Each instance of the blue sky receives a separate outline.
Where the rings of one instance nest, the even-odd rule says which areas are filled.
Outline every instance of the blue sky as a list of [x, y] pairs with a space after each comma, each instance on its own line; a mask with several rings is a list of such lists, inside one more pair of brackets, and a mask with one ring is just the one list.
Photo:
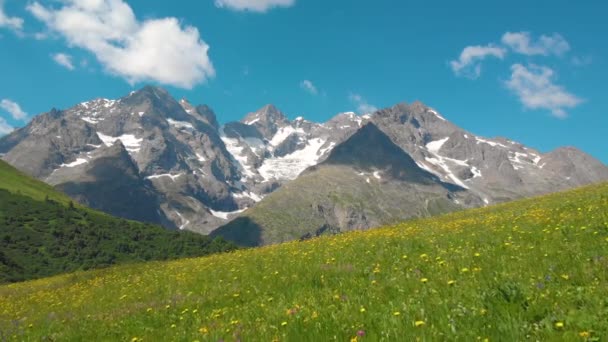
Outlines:
[[300, 115], [321, 122], [345, 110], [363, 112], [404, 102], [422, 101], [459, 126], [482, 136], [505, 136], [544, 151], [566, 145], [575, 146], [608, 163], [608, 145], [603, 138], [608, 124], [608, 102], [605, 83], [608, 78], [608, 47], [601, 38], [608, 35], [605, 17], [608, 7], [606, 1], [517, 1], [279, 0], [203, 0], [199, 1], [123, 0], [0, 0], [0, 132], [24, 125], [33, 115], [55, 108], [67, 108], [76, 103], [96, 97], [117, 98], [148, 83], [164, 86], [176, 97], [212, 106], [221, 122], [239, 119], [269, 102], [276, 105], [292, 118]]

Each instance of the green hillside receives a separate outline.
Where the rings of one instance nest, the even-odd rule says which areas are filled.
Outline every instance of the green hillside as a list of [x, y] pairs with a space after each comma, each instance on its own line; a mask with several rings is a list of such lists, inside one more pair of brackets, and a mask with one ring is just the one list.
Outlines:
[[305, 237], [340, 231], [339, 226], [346, 221], [359, 219], [373, 227], [399, 222], [412, 217], [427, 217], [462, 209], [462, 207], [447, 199], [445, 193], [427, 188], [422, 188], [412, 183], [396, 181], [380, 181], [370, 175], [367, 181], [351, 168], [338, 165], [322, 165], [314, 167], [314, 171], [304, 172], [296, 179], [287, 183], [232, 221], [212, 232], [211, 236], [221, 236], [240, 245], [249, 247], [295, 240]]
[[0, 283], [20, 281], [80, 270], [109, 266], [114, 264], [154, 260], [163, 260], [181, 257], [202, 256], [210, 253], [231, 250], [235, 248], [233, 244], [188, 232], [169, 231], [161, 227], [117, 218], [83, 207], [73, 205], [69, 198], [46, 184], [26, 176], [0, 160]]
[[0, 329], [5, 337], [21, 340], [197, 341], [378, 341], [452, 340], [467, 341], [601, 341], [608, 338], [608, 188], [608, 183], [556, 194], [485, 208], [458, 212], [363, 232], [356, 232], [193, 259], [122, 266], [89, 272], [82, 272], [0, 287]]
[[24, 195], [33, 199], [41, 201], [47, 198], [67, 205], [71, 200], [67, 195], [57, 191], [51, 186], [27, 175], [16, 169], [4, 161], [0, 159], [0, 189], [4, 189], [10, 192]]

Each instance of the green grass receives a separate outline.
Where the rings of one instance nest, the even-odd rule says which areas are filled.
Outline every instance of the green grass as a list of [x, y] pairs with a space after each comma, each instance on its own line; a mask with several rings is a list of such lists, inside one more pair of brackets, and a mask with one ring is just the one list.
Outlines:
[[413, 341], [417, 340], [504, 341], [538, 340], [543, 341], [604, 341], [608, 338], [608, 183], [556, 194], [486, 208], [470, 210], [363, 232], [356, 232], [193, 259], [122, 266], [96, 271], [78, 273], [0, 287], [0, 337], [17, 340], [200, 341], [329, 341]]
[[4, 189], [12, 193], [21, 194], [39, 201], [45, 200], [47, 198], [68, 205], [71, 200], [68, 196], [56, 190], [51, 186], [43, 182], [29, 176], [16, 169], [4, 161], [0, 160], [0, 189]]

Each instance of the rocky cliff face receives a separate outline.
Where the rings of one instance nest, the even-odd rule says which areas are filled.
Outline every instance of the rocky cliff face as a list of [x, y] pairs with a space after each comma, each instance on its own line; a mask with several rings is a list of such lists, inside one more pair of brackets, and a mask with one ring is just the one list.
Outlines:
[[[563, 189], [608, 179], [608, 167], [575, 148], [562, 148], [546, 154], [504, 138], [489, 139], [477, 136], [452, 124], [431, 108], [419, 103], [401, 104], [361, 116], [351, 113], [343, 113], [322, 124], [308, 121], [301, 117], [291, 120], [274, 106], [268, 105], [245, 116], [243, 120], [220, 125], [213, 111], [206, 105], [193, 105], [184, 99], [177, 101], [161, 88], [147, 87], [116, 100], [98, 99], [81, 103], [66, 110], [52, 110], [36, 117], [26, 126], [0, 139], [0, 152], [2, 158], [18, 168], [63, 190], [78, 201], [119, 216], [160, 223], [168, 227], [208, 233], [232, 220], [247, 209], [256, 206], [269, 206], [265, 198], [278, 189], [288, 192], [291, 181], [315, 183], [309, 171], [298, 177], [305, 170], [316, 165], [325, 170], [328, 178], [325, 187], [339, 186], [340, 179], [333, 176], [345, 171], [345, 163], [335, 163], [338, 158], [356, 160], [361, 154], [375, 158], [374, 162], [394, 163], [395, 150], [390, 153], [369, 152], [379, 142], [363, 139], [349, 140], [358, 130], [370, 122], [402, 152], [410, 157], [409, 164], [391, 168], [391, 178], [406, 169], [419, 169], [467, 195], [459, 198], [450, 195], [450, 206], [478, 206]], [[337, 207], [328, 202], [319, 206], [323, 212], [334, 212], [335, 218], [321, 215], [319, 230], [373, 226], [382, 220], [363, 214], [365, 208]], [[383, 188], [374, 193], [373, 202], [391, 190]], [[358, 181], [375, 180], [374, 173], [364, 175]], [[333, 164], [324, 162], [335, 151]]]
[[243, 245], [254, 246], [308, 238], [330, 232], [339, 232], [357, 229], [367, 229], [413, 217], [423, 217], [483, 204], [479, 198], [462, 187], [441, 181], [437, 176], [423, 169], [404, 151], [392, 142], [390, 138], [372, 123], [367, 123], [346, 140], [335, 147], [324, 161], [307, 169], [297, 178], [266, 197], [261, 203], [245, 212], [236, 219], [214, 231], [212, 235], [219, 235]]

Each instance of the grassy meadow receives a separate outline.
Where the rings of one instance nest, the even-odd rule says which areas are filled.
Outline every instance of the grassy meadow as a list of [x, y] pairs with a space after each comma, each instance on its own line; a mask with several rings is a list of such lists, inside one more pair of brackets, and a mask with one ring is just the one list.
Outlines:
[[0, 287], [0, 340], [41, 341], [381, 341], [449, 340], [472, 341], [608, 341], [608, 187], [607, 183], [566, 192], [489, 207], [407, 222], [394, 226], [234, 252], [193, 259], [135, 264], [59, 276]]

